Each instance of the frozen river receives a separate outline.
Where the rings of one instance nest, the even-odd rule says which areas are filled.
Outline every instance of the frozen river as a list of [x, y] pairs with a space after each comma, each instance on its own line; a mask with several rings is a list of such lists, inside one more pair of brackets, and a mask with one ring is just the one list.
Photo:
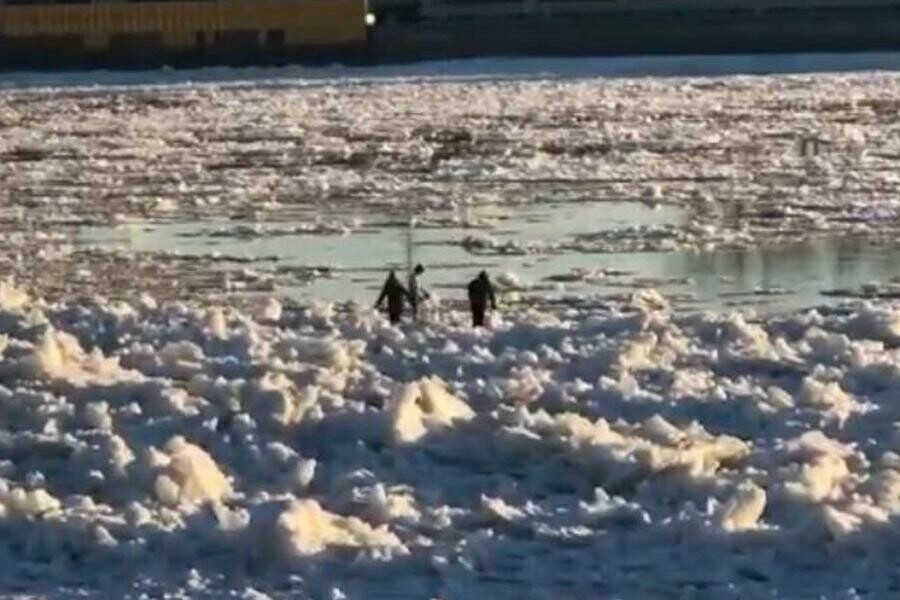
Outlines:
[[[891, 116], [899, 109], [896, 54], [866, 54], [850, 56], [693, 57], [584, 60], [494, 60], [387, 67], [373, 71], [281, 69], [55, 75], [9, 74], [0, 101], [2, 196], [8, 200], [4, 228], [9, 234], [41, 233], [43, 252], [26, 254], [30, 266], [0, 265], [7, 273], [24, 269], [51, 294], [89, 287], [89, 273], [100, 273], [111, 294], [127, 296], [137, 283], [163, 296], [184, 288], [192, 294], [276, 292], [294, 300], [370, 301], [387, 268], [406, 268], [408, 214], [413, 213], [412, 259], [429, 267], [427, 283], [442, 296], [459, 299], [459, 288], [481, 267], [504, 281], [510, 298], [529, 303], [575, 299], [587, 303], [641, 287], [661, 288], [683, 308], [757, 305], [766, 310], [806, 307], [850, 295], [893, 294], [900, 205], [897, 196], [900, 148]], [[131, 270], [114, 269], [127, 259]]]
[[[621, 598], [625, 600], [879, 600], [897, 597], [900, 542], [900, 311], [894, 300], [900, 255], [900, 81], [892, 54], [859, 56], [455, 64], [371, 73], [281, 71], [11, 76], [0, 94], [0, 556], [0, 598], [185, 598], [281, 600]], [[404, 268], [408, 254], [429, 267], [424, 283], [448, 301], [419, 320], [393, 326], [369, 306], [388, 268]], [[460, 287], [484, 267], [502, 289], [502, 305], [484, 329], [472, 330]]]

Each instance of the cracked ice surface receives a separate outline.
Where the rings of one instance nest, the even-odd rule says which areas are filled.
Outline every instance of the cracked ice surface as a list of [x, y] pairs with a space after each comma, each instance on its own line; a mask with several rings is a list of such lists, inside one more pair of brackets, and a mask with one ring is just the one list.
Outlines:
[[[242, 256], [213, 250], [188, 258], [172, 252], [179, 244], [146, 252], [73, 245], [71, 233], [83, 225], [138, 227], [144, 223], [195, 223], [204, 238], [243, 240], [278, 236], [352, 235], [404, 221], [407, 204], [416, 204], [423, 226], [470, 228], [446, 243], [476, 255], [697, 251], [793, 242], [821, 236], [860, 236], [871, 243], [893, 244], [900, 224], [900, 207], [896, 200], [898, 148], [895, 123], [900, 77], [890, 73], [864, 73], [714, 78], [554, 79], [451, 81], [388, 80], [362, 83], [325, 81], [268, 86], [188, 85], [122, 88], [27, 89], [0, 92], [0, 202], [9, 209], [0, 214], [5, 257], [0, 272], [30, 279], [51, 298], [88, 290], [98, 276], [108, 282], [111, 294], [141, 281], [159, 297], [180, 298], [186, 288], [194, 295], [216, 296], [234, 290], [271, 291], [276, 285], [304, 283], [332, 272], [314, 263], [278, 270], [279, 256]], [[622, 201], [682, 209], [686, 217], [680, 222], [608, 227], [602, 221], [553, 240], [497, 238], [504, 219], [485, 219], [482, 207], [514, 221], [514, 208], [548, 202]], [[254, 262], [255, 269], [225, 271], [223, 264]], [[821, 143], [817, 153], [800, 152], [805, 139]], [[140, 277], [120, 278], [122, 270]]]
[[900, 543], [894, 520], [900, 511], [900, 414], [894, 400], [900, 380], [900, 312], [891, 304], [857, 304], [852, 311], [798, 313], [761, 319], [748, 312], [679, 316], [660, 295], [647, 291], [606, 309], [508, 310], [486, 331], [472, 332], [459, 312], [395, 329], [369, 310], [281, 309], [273, 299], [255, 316], [230, 307], [206, 308], [191, 303], [113, 302], [97, 299], [49, 303], [5, 284], [0, 290], [0, 558], [0, 587], [6, 592], [66, 598], [77, 592], [94, 597], [392, 598], [645, 597], [739, 598], [890, 597], [897, 593], [894, 559]]

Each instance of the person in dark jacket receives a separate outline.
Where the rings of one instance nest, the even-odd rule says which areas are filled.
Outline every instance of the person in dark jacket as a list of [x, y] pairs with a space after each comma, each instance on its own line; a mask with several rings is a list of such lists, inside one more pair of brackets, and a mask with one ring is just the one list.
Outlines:
[[407, 288], [411, 298], [412, 311], [414, 319], [418, 319], [418, 310], [422, 303], [430, 298], [429, 294], [420, 283], [419, 278], [425, 271], [424, 265], [417, 264], [413, 271], [409, 275]]
[[385, 282], [381, 292], [375, 305], [376, 310], [381, 307], [386, 298], [389, 319], [392, 324], [396, 324], [400, 321], [405, 305], [405, 301], [408, 300], [412, 303], [414, 301], [411, 295], [402, 285], [396, 276], [395, 272], [391, 270]]
[[495, 291], [486, 271], [481, 271], [477, 278], [471, 281], [468, 286], [468, 294], [472, 315], [473, 327], [484, 327], [486, 311], [489, 303], [491, 310], [496, 310], [497, 306], [496, 302]]

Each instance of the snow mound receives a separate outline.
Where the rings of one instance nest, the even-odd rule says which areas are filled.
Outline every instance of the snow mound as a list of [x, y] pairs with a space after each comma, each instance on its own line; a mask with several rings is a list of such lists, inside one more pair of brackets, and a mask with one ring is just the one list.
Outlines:
[[280, 321], [283, 312], [283, 308], [281, 302], [274, 298], [268, 298], [264, 304], [259, 307], [257, 317], [259, 321], [271, 321], [275, 322]]
[[766, 494], [764, 490], [752, 482], [744, 482], [737, 488], [736, 492], [722, 508], [720, 515], [720, 521], [723, 528], [729, 531], [737, 531], [755, 528], [766, 507]]
[[278, 516], [276, 524], [276, 540], [284, 558], [288, 560], [301, 558], [321, 553], [332, 547], [381, 549], [400, 551], [405, 549], [399, 538], [385, 526], [374, 527], [355, 517], [343, 517], [324, 510], [316, 500], [296, 500]]
[[62, 505], [60, 501], [43, 489], [27, 490], [17, 487], [4, 493], [0, 493], [0, 506], [3, 514], [16, 515], [28, 517], [42, 517], [54, 513], [58, 513]]
[[293, 382], [283, 374], [273, 374], [269, 373], [251, 385], [249, 390], [247, 404], [252, 415], [260, 421], [268, 421], [283, 427], [298, 425], [307, 413], [317, 405], [320, 389], [315, 385], [306, 386], [301, 390], [297, 390]]
[[893, 469], [884, 469], [871, 478], [867, 483], [867, 490], [878, 505], [883, 508], [894, 514], [900, 512], [900, 471]]
[[812, 431], [804, 434], [797, 439], [791, 441], [785, 446], [794, 461], [782, 473], [785, 490], [789, 496], [814, 502], [821, 502], [841, 495], [841, 486], [852, 475], [847, 461], [853, 456], [853, 450], [825, 436], [822, 432]]
[[848, 394], [843, 390], [837, 382], [822, 382], [810, 377], [804, 378], [799, 398], [801, 404], [823, 410], [826, 415], [843, 423], [852, 413], [860, 410], [859, 404]]
[[31, 300], [27, 292], [23, 289], [16, 286], [12, 283], [8, 281], [0, 281], [0, 308], [7, 311], [14, 312], [20, 312], [28, 306]]
[[370, 493], [368, 515], [373, 522], [382, 523], [397, 520], [403, 520], [415, 522], [419, 522], [421, 518], [421, 511], [417, 508], [415, 499], [408, 491], [400, 489], [396, 490], [389, 490], [379, 482]]
[[228, 335], [228, 324], [224, 309], [221, 307], [215, 307], [207, 311], [206, 320], [206, 329], [211, 336], [218, 339], [225, 339]]
[[[291, 311], [290, 324], [229, 306], [211, 313], [193, 304], [128, 305], [94, 299], [54, 304], [37, 299], [43, 319], [7, 313], [0, 392], [0, 527], [13, 576], [0, 575], [0, 587], [40, 560], [60, 567], [60, 576], [47, 572], [50, 583], [84, 580], [83, 564], [110, 564], [116, 573], [153, 565], [150, 585], [168, 588], [186, 577], [198, 597], [228, 597], [226, 572], [256, 586], [260, 577], [294, 591], [298, 570], [314, 595], [328, 582], [366, 598], [374, 584], [414, 590], [420, 583], [465, 587], [463, 597], [492, 595], [472, 573], [504, 573], [526, 557], [536, 586], [558, 592], [554, 574], [573, 567], [573, 581], [589, 580], [601, 559], [614, 591], [634, 588], [629, 569], [645, 563], [650, 544], [665, 556], [701, 557], [678, 565], [691, 580], [704, 581], [714, 557], [727, 566], [723, 587], [710, 582], [710, 598], [753, 597], [759, 576], [792, 592], [795, 570], [815, 569], [817, 597], [846, 577], [890, 595], [889, 560], [898, 547], [889, 530], [900, 509], [900, 416], [895, 405], [900, 350], [847, 330], [855, 317], [844, 312], [767, 317], [640, 310], [628, 305], [509, 308], [498, 330], [473, 333], [463, 312], [447, 306], [447, 317], [389, 329], [367, 309], [335, 307], [325, 316], [310, 310]], [[784, 573], [756, 556], [761, 542], [783, 559]], [[858, 559], [853, 574], [836, 568], [849, 554]], [[735, 564], [748, 569], [750, 583], [730, 577]], [[106, 597], [105, 582], [84, 582]]]
[[211, 456], [200, 447], [189, 443], [177, 435], [166, 443], [165, 454], [168, 461], [163, 473], [157, 477], [154, 487], [157, 499], [164, 504], [172, 505], [187, 504], [196, 504], [224, 499], [231, 495], [232, 489], [229, 481]]
[[844, 329], [851, 337], [877, 340], [893, 344], [900, 343], [900, 311], [889, 307], [866, 305], [856, 312], [846, 324]]
[[739, 460], [749, 453], [749, 444], [735, 437], [725, 435], [713, 436], [697, 425], [680, 429], [657, 415], [638, 425], [618, 424], [612, 427], [604, 418], [593, 422], [575, 413], [564, 413], [552, 419], [549, 432], [584, 465], [606, 464], [609, 468], [607, 475], [611, 480], [637, 467], [646, 474], [662, 473], [675, 470], [689, 477], [713, 477], [722, 464]]
[[84, 351], [76, 338], [68, 333], [51, 328], [45, 332], [32, 353], [23, 360], [22, 366], [28, 375], [36, 378], [65, 380], [75, 384], [104, 383], [113, 382], [124, 378], [134, 379], [136, 374], [122, 369], [116, 357], [106, 358], [98, 348], [89, 353]]
[[457, 422], [473, 420], [475, 412], [465, 403], [448, 392], [445, 383], [438, 378], [426, 378], [417, 382], [407, 384], [400, 389], [389, 402], [387, 408], [390, 415], [392, 439], [398, 444], [417, 442], [431, 431], [453, 427]]
[[651, 313], [658, 312], [666, 313], [671, 311], [671, 305], [668, 300], [658, 290], [650, 288], [641, 289], [629, 295], [628, 300], [628, 304], [640, 310]]

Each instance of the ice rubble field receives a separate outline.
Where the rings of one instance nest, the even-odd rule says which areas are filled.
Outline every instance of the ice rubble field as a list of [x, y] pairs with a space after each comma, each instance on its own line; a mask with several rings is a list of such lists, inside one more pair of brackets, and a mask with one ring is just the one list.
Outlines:
[[660, 295], [648, 290], [606, 310], [505, 313], [486, 331], [472, 332], [461, 313], [444, 312], [441, 319], [393, 328], [366, 307], [337, 313], [325, 305], [290, 312], [271, 299], [252, 313], [180, 303], [34, 300], [10, 284], [0, 289], [3, 360], [0, 364], [0, 588], [8, 595], [113, 597], [368, 598], [891, 598], [898, 593], [896, 516], [900, 510], [900, 460], [896, 390], [900, 384], [900, 312], [891, 306], [860, 304], [854, 312], [807, 312], [755, 321], [751, 313], [674, 315]]
[[[423, 224], [455, 222], [479, 227], [454, 242], [471, 253], [668, 251], [790, 242], [820, 235], [864, 235], [873, 242], [893, 243], [897, 236], [900, 212], [896, 194], [900, 148], [896, 119], [900, 104], [900, 75], [884, 73], [755, 77], [459, 81], [402, 79], [377, 82], [286, 82], [268, 86], [218, 84], [132, 87], [38, 88], [0, 91], [0, 195], [3, 256], [15, 255], [29, 242], [41, 246], [28, 260], [0, 261], [0, 273], [31, 279], [51, 299], [91, 290], [96, 272], [127, 297], [137, 281], [153, 283], [155, 297], [177, 299], [185, 288], [221, 293], [222, 287], [206, 280], [234, 256], [209, 254], [201, 266], [165, 251], [147, 254], [72, 246], [70, 234], [77, 226], [227, 219], [210, 227], [224, 237], [347, 233], [402, 215], [414, 204]], [[547, 201], [628, 200], [685, 207], [689, 215], [684, 224], [606, 229], [542, 245], [528, 239], [501, 241], [479, 217], [479, 206], [515, 206]], [[263, 290], [275, 284], [302, 284], [309, 277], [265, 263], [247, 286]], [[798, 150], [803, 139], [821, 139], [820, 153], [806, 157]], [[159, 265], [183, 283], [168, 287]], [[118, 265], [126, 258], [133, 277], [121, 277]]]
[[[358, 223], [327, 218], [340, 211], [404, 215], [407, 203], [458, 222], [482, 205], [516, 206], [548, 200], [635, 200], [684, 206], [691, 215], [684, 226], [615, 230], [559, 243], [567, 251], [611, 252], [775, 243], [820, 235], [863, 235], [879, 243], [896, 244], [900, 208], [896, 198], [900, 75], [871, 73], [856, 75], [609, 80], [447, 81], [295, 85], [40, 89], [0, 91], [0, 275], [14, 274], [46, 301], [5, 283], [0, 292], [0, 597], [391, 598], [839, 599], [896, 597], [900, 589], [894, 516], [900, 509], [900, 311], [894, 304], [869, 304], [756, 318], [752, 313], [682, 314], [650, 290], [602, 308], [505, 309], [489, 331], [471, 332], [466, 315], [447, 309], [428, 322], [391, 329], [381, 316], [361, 307], [282, 307], [277, 300], [225, 302], [216, 255], [191, 263], [171, 254], [83, 249], [70, 243], [77, 225], [229, 219], [252, 225], [220, 228], [224, 235], [341, 231], [354, 236]], [[475, 253], [492, 254], [498, 247], [489, 230], [457, 241]], [[801, 138], [823, 139], [818, 156], [799, 155]]]

